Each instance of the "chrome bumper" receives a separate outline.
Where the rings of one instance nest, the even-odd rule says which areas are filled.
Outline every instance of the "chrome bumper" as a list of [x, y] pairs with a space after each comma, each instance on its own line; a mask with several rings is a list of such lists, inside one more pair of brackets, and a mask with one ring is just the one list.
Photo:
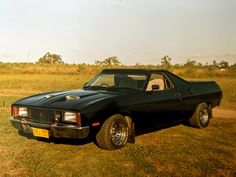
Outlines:
[[10, 121], [13, 127], [24, 132], [24, 133], [28, 133], [32, 134], [32, 127], [35, 128], [47, 129], [49, 131], [49, 135], [50, 137], [61, 138], [86, 138], [89, 136], [90, 130], [89, 126], [81, 127], [75, 126], [77, 125], [59, 124], [47, 124], [37, 123], [25, 120], [16, 119], [12, 117], [11, 116]]

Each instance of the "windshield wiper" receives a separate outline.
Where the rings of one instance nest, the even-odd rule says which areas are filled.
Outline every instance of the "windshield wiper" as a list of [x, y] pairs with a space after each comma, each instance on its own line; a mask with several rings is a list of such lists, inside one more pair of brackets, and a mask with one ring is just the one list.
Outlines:
[[107, 88], [108, 87], [96, 86], [86, 86], [82, 88], [86, 89], [97, 90], [103, 89], [101, 90], [103, 90]]
[[85, 86], [84, 89], [98, 90], [102, 90], [115, 91], [125, 90], [128, 91], [126, 90], [135, 91], [141, 91], [138, 89], [127, 87], [115, 87], [113, 86], [109, 87], [95, 86]]
[[134, 88], [126, 87], [108, 87], [107, 90], [126, 90], [137, 91], [141, 91], [139, 90]]

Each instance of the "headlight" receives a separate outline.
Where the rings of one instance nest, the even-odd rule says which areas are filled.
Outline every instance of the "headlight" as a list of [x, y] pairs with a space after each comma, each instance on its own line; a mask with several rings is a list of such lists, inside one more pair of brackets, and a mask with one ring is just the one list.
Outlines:
[[77, 123], [79, 126], [81, 124], [80, 115], [80, 113], [72, 112], [65, 112], [64, 114], [63, 121], [66, 122], [73, 123]]
[[21, 117], [28, 117], [28, 109], [25, 107], [19, 107], [18, 112], [18, 116]]
[[11, 112], [12, 110], [12, 116], [15, 117], [28, 117], [28, 109], [26, 107], [22, 107], [12, 106]]

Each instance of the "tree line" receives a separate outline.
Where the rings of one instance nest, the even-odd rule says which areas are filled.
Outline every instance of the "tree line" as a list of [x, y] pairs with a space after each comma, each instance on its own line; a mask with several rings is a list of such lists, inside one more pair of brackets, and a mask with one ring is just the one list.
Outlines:
[[[211, 67], [221, 69], [226, 69], [230, 67], [229, 63], [226, 61], [222, 60], [219, 62], [218, 62], [215, 60], [213, 60], [212, 64], [207, 63], [203, 64], [192, 59], [187, 59], [186, 63], [182, 64], [172, 64], [172, 58], [167, 55], [163, 57], [162, 56], [160, 66], [164, 69], [170, 69], [173, 67], [187, 67], [191, 68], [198, 67]], [[56, 54], [52, 54], [48, 52], [40, 58], [38, 59], [37, 63], [54, 64], [63, 64], [65, 63], [62, 59], [61, 55]], [[95, 65], [104, 66], [119, 66], [123, 65], [117, 56], [113, 56], [100, 60], [95, 60]], [[236, 63], [230, 66], [236, 67]], [[138, 64], [137, 62], [136, 66], [140, 66], [139, 62]]]

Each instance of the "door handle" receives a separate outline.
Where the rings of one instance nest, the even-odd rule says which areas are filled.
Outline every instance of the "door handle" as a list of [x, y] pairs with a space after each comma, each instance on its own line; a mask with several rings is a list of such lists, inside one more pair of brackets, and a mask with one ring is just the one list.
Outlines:
[[176, 95], [175, 96], [181, 97], [179, 96], [181, 96], [179, 92], [174, 94]]
[[182, 100], [181, 94], [178, 92], [174, 94], [176, 95], [175, 96], [179, 97], [180, 101]]
[[189, 89], [189, 93], [192, 94], [195, 92], [191, 89]]

